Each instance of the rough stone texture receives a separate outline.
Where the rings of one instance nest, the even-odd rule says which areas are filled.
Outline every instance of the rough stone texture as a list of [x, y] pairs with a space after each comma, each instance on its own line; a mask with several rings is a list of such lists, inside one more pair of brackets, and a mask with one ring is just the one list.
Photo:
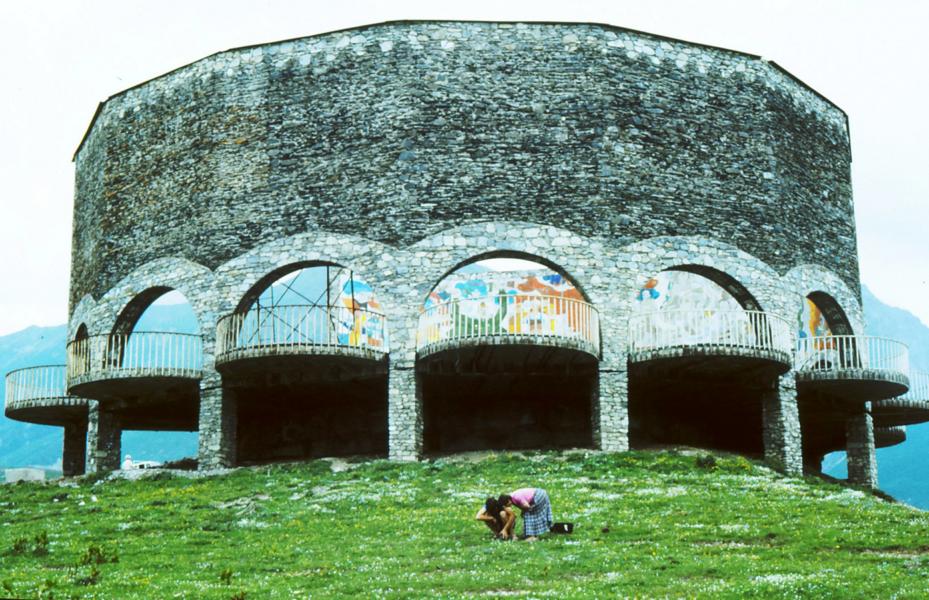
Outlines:
[[472, 219], [477, 204], [482, 218], [555, 224], [615, 244], [664, 235], [704, 235], [727, 240], [784, 272], [802, 263], [822, 264], [857, 291], [858, 279], [849, 171], [850, 155], [845, 114], [771, 63], [752, 56], [600, 25], [572, 24], [389, 23], [291, 41], [218, 53], [111, 97], [103, 106], [76, 155], [77, 170], [71, 305], [87, 294], [99, 296], [140, 265], [163, 256], [178, 256], [214, 268], [252, 246], [312, 229], [351, 234], [364, 229], [366, 238], [401, 247]]
[[237, 412], [234, 391], [223, 387], [220, 375], [214, 371], [207, 374], [200, 382], [199, 445], [198, 460], [200, 469], [212, 469], [236, 466], [236, 446], [235, 439], [237, 424]]
[[65, 425], [64, 429], [62, 470], [63, 476], [72, 476], [84, 474], [85, 470], [88, 426], [86, 422], [71, 424]]
[[763, 430], [765, 461], [772, 467], [788, 474], [797, 475], [803, 474], [803, 463], [801, 441], [801, 431], [797, 400], [795, 377], [793, 371], [779, 377], [773, 387], [763, 395]]
[[594, 444], [600, 450], [611, 452], [621, 452], [629, 450], [628, 377], [628, 370], [600, 370], [592, 399]]
[[[602, 25], [567, 24], [413, 23], [385, 24], [219, 53], [113, 96], [104, 104], [77, 152], [69, 340], [85, 324], [91, 336], [125, 329], [156, 291], [169, 288], [183, 292], [198, 317], [204, 352], [200, 413], [200, 462], [206, 468], [235, 464], [235, 400], [214, 369], [216, 321], [244, 306], [269, 282], [295, 266], [332, 263], [347, 267], [373, 286], [386, 314], [389, 333], [388, 421], [391, 458], [411, 460], [423, 452], [422, 398], [417, 379], [416, 329], [423, 300], [444, 275], [477, 258], [502, 255], [534, 258], [569, 276], [600, 314], [599, 383], [593, 409], [595, 443], [605, 450], [628, 449], [628, 323], [636, 292], [648, 278], [667, 268], [682, 268], [711, 278], [733, 294], [744, 307], [766, 311], [794, 323], [802, 298], [818, 291], [836, 300], [858, 332], [862, 331], [847, 125], [843, 112], [769, 61], [736, 52], [690, 44]], [[799, 471], [800, 446], [793, 370], [773, 385], [764, 403], [764, 446], [770, 463], [792, 473]]]
[[91, 472], [102, 472], [120, 469], [121, 453], [121, 428], [115, 416], [108, 410], [93, 402], [89, 405], [87, 443], [87, 470]]
[[417, 381], [418, 376], [415, 369], [392, 366], [389, 371], [388, 392], [389, 401], [388, 412], [388, 435], [389, 457], [392, 460], [406, 461], [417, 460], [421, 457], [423, 448], [423, 427], [421, 387]]
[[849, 482], [873, 488], [878, 488], [878, 477], [872, 417], [869, 411], [871, 406], [866, 405], [863, 409], [848, 418], [846, 422], [846, 444], [848, 475]]

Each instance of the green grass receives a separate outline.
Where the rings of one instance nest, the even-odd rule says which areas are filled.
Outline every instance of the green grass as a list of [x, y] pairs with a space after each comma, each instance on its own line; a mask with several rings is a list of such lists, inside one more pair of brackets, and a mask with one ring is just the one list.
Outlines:
[[[404, 465], [380, 461], [353, 464], [349, 470], [333, 473], [328, 461], [239, 470], [228, 476], [191, 479], [164, 475], [137, 481], [88, 479], [78, 484], [19, 484], [0, 487], [0, 596], [25, 597], [163, 598], [450, 597], [533, 597], [888, 598], [921, 598], [929, 595], [929, 514], [858, 491], [813, 479], [785, 478], [740, 457], [716, 456], [715, 465], [697, 466], [697, 455], [635, 452], [622, 454], [566, 453], [498, 454], [474, 462], [460, 458]], [[491, 541], [488, 530], [473, 519], [484, 497], [525, 485], [539, 485], [550, 492], [556, 519], [575, 522], [575, 533], [532, 543]]]

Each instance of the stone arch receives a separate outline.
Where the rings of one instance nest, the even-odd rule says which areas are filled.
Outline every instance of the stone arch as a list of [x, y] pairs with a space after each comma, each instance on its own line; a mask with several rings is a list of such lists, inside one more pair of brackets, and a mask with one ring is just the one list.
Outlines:
[[239, 301], [234, 312], [246, 312], [266, 289], [283, 276], [306, 269], [316, 267], [327, 267], [332, 266], [337, 267], [346, 268], [355, 273], [350, 267], [338, 263], [326, 261], [312, 260], [314, 261], [299, 261], [278, 267], [261, 278], [245, 293]]
[[212, 296], [214, 287], [214, 275], [208, 268], [183, 258], [160, 258], [145, 264], [132, 272], [104, 295], [97, 304], [95, 330], [116, 333], [128, 333], [132, 329], [124, 330], [127, 324], [134, 325], [139, 316], [157, 297], [170, 290], [177, 290], [186, 298], [197, 319], [200, 335], [205, 339], [212, 339], [215, 325], [215, 301]]
[[288, 272], [297, 264], [301, 267], [330, 264], [346, 267], [377, 288], [385, 308], [385, 313], [390, 317], [389, 301], [392, 295], [379, 289], [396, 278], [400, 252], [383, 244], [352, 235], [342, 235], [325, 232], [307, 232], [265, 243], [217, 267], [215, 288], [220, 311], [224, 314], [240, 309], [245, 299], [256, 290], [260, 291], [262, 283], [268, 283]]
[[603, 301], [597, 283], [604, 280], [601, 275], [608, 251], [602, 241], [552, 226], [510, 221], [477, 222], [442, 231], [417, 242], [409, 249], [416, 255], [429, 253], [413, 264], [418, 270], [417, 286], [422, 298], [431, 290], [434, 284], [456, 269], [476, 260], [493, 257], [527, 257], [553, 268], [568, 277], [591, 303], [597, 304]]
[[831, 326], [833, 322], [839, 324], [839, 329], [833, 333], [864, 334], [863, 314], [857, 292], [850, 289], [840, 277], [831, 271], [818, 265], [806, 264], [792, 268], [782, 279], [790, 297], [792, 313], [792, 317], [796, 318], [798, 310], [804, 298], [811, 298], [824, 313]]
[[744, 310], [761, 310], [760, 304], [748, 290], [741, 283], [728, 273], [713, 267], [686, 264], [674, 266], [667, 269], [669, 271], [677, 271], [691, 273], [702, 277], [713, 282], [730, 294], [739, 304]]
[[549, 258], [514, 250], [492, 250], [468, 258], [448, 269], [435, 281], [430, 291], [434, 290], [441, 282], [454, 273], [466, 266], [485, 260], [497, 258], [509, 258], [525, 260], [538, 263], [558, 273], [570, 281], [573, 286], [579, 291], [586, 301], [590, 302], [590, 298], [586, 294], [584, 289], [572, 275], [571, 273]]
[[123, 308], [118, 315], [111, 331], [111, 335], [128, 335], [133, 331], [140, 317], [158, 298], [172, 290], [172, 288], [163, 286], [154, 286], [143, 291], [131, 299]]
[[625, 276], [617, 284], [621, 289], [622, 305], [626, 314], [630, 314], [636, 290], [640, 289], [651, 276], [665, 270], [682, 270], [706, 276], [734, 295], [743, 307], [772, 312], [786, 318], [788, 309], [787, 295], [777, 272], [765, 262], [731, 245], [713, 239], [696, 236], [660, 236], [633, 243], [620, 249], [620, 270]]
[[78, 327], [72, 339], [76, 341], [88, 338], [89, 336], [89, 332], [86, 324], [82, 322]]
[[88, 330], [88, 334], [91, 332], [87, 323], [92, 323], [93, 315], [96, 306], [96, 302], [91, 295], [86, 294], [78, 303], [71, 313], [68, 325], [68, 341], [76, 339], [78, 329], [82, 326]]

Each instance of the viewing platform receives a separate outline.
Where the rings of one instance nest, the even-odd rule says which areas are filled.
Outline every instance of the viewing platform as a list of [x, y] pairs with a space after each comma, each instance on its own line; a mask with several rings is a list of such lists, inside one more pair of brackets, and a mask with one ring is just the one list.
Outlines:
[[220, 319], [217, 328], [216, 365], [227, 365], [238, 361], [269, 357], [326, 355], [341, 356], [379, 360], [389, 352], [385, 315], [364, 309], [353, 309], [343, 306], [289, 305], [266, 308], [257, 308], [244, 313], [234, 313]]
[[872, 415], [876, 426], [896, 426], [916, 424], [929, 421], [929, 373], [914, 371], [909, 374], [909, 390], [903, 395], [893, 398], [872, 402]]
[[118, 412], [126, 429], [196, 430], [203, 355], [201, 339], [199, 335], [164, 332], [135, 332], [130, 334], [98, 335], [72, 341], [68, 346], [67, 385], [69, 393], [93, 399]]
[[889, 426], [887, 427], [875, 427], [874, 432], [875, 448], [884, 448], [894, 446], [906, 442], [906, 426]]
[[65, 365], [47, 365], [20, 369], [9, 372], [6, 376], [5, 401], [5, 415], [9, 418], [26, 422], [61, 426], [86, 420], [88, 408], [88, 400], [71, 396], [67, 393]]
[[659, 363], [701, 373], [716, 373], [751, 370], [766, 370], [782, 373], [789, 370], [792, 358], [793, 334], [791, 325], [779, 316], [759, 311], [666, 310], [634, 314], [629, 321], [629, 361], [634, 364]]
[[841, 402], [855, 403], [886, 399], [905, 394], [909, 388], [908, 367], [908, 347], [899, 341], [879, 337], [850, 335], [804, 337], [798, 341], [795, 363], [798, 392], [803, 393], [810, 392], [821, 393]]
[[496, 296], [456, 299], [427, 306], [420, 316], [417, 334], [417, 358], [434, 368], [445, 363], [481, 369], [507, 368], [518, 366], [532, 369], [568, 365], [594, 365], [600, 356], [599, 313], [593, 305], [585, 301], [561, 296], [530, 294], [502, 294]]

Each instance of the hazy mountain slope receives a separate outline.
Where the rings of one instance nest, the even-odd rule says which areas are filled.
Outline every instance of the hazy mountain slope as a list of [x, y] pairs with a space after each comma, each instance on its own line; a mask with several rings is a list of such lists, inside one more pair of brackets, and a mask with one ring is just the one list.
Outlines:
[[[907, 441], [902, 445], [877, 450], [880, 488], [903, 501], [925, 509], [929, 509], [929, 468], [926, 460], [929, 456], [929, 423], [907, 427]], [[896, 339], [909, 344], [911, 368], [929, 372], [929, 327], [907, 311], [884, 304], [868, 288], [862, 286], [866, 334]], [[846, 477], [845, 453], [832, 453], [824, 462], [824, 471], [833, 476], [842, 478]]]
[[[16, 421], [2, 416], [0, 420], [0, 467], [31, 466], [54, 466], [60, 464], [63, 438], [63, 428], [38, 425]], [[53, 364], [64, 364], [66, 347], [66, 325], [52, 327], [32, 327], [0, 338], [0, 376], [5, 377], [9, 371], [25, 367]], [[126, 432], [123, 437], [123, 452], [131, 454], [135, 459], [167, 460], [196, 455], [197, 434], [188, 432]], [[177, 305], [154, 307], [146, 313], [146, 318], [151, 317], [151, 329], [172, 330], [176, 327], [190, 328], [191, 324], [185, 316], [185, 307]], [[5, 400], [5, 385], [0, 385], [0, 401]]]
[[[62, 428], [24, 423], [1, 417], [0, 422], [0, 466], [52, 465], [61, 460]], [[52, 327], [32, 327], [0, 338], [0, 373], [4, 378], [9, 371], [25, 367], [52, 364], [63, 364], [65, 360], [66, 325]], [[5, 400], [5, 384], [0, 389], [0, 399]]]

